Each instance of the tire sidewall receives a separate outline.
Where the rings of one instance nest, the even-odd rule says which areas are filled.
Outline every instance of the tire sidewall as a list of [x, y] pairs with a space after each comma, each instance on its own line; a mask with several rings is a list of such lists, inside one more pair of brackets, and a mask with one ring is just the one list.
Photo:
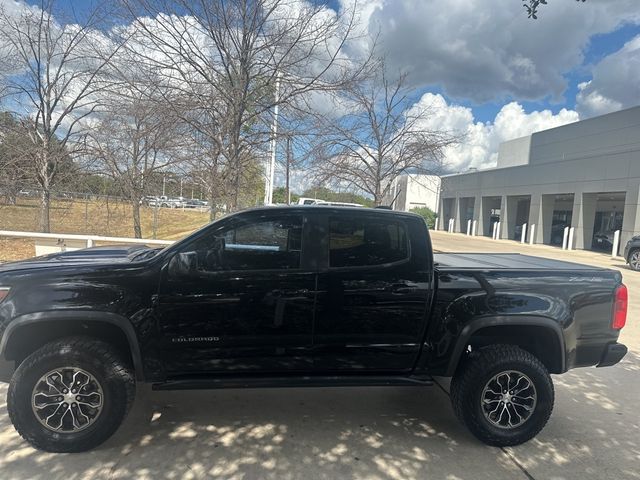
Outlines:
[[[109, 367], [99, 360], [101, 358], [84, 353], [68, 350], [40, 357], [34, 362], [25, 361], [17, 369], [10, 383], [8, 393], [8, 404], [11, 420], [22, 435], [35, 446], [50, 451], [66, 452], [87, 450], [101, 443], [113, 433], [126, 413], [126, 391], [122, 379], [115, 376]], [[75, 367], [83, 369], [95, 377], [103, 391], [103, 408], [98, 418], [88, 427], [78, 432], [60, 433], [49, 430], [40, 423], [32, 409], [32, 393], [36, 383], [44, 375], [50, 371], [67, 367]]]
[[[553, 408], [554, 398], [553, 386], [547, 373], [526, 363], [507, 361], [496, 365], [476, 377], [471, 386], [470, 395], [471, 408], [467, 409], [467, 414], [471, 416], [468, 420], [477, 425], [486, 434], [488, 443], [494, 443], [491, 439], [499, 439], [500, 445], [516, 445], [531, 438], [537, 434], [547, 422]], [[520, 426], [510, 429], [496, 427], [484, 415], [482, 404], [482, 395], [484, 388], [491, 378], [500, 373], [511, 370], [525, 374], [534, 384], [537, 395], [536, 404], [533, 414]]]

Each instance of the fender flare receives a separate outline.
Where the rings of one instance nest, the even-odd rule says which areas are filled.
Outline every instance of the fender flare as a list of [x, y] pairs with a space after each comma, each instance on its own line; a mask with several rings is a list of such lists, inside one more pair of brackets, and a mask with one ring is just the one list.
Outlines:
[[566, 371], [566, 352], [565, 341], [562, 327], [558, 322], [548, 317], [536, 316], [491, 316], [489, 317], [481, 317], [473, 320], [464, 327], [459, 335], [447, 367], [446, 376], [452, 376], [454, 375], [465, 348], [473, 334], [479, 330], [487, 327], [502, 326], [531, 326], [543, 328], [552, 331], [558, 342], [561, 357], [560, 362], [561, 373]]
[[0, 356], [4, 358], [9, 340], [15, 331], [26, 326], [47, 322], [59, 321], [61, 320], [82, 322], [82, 321], [107, 323], [118, 327], [126, 337], [129, 346], [134, 368], [136, 380], [141, 381], [144, 379], [142, 357], [137, 336], [131, 323], [127, 318], [117, 314], [109, 312], [89, 311], [51, 311], [35, 312], [21, 315], [11, 320], [9, 324], [3, 333], [0, 342]]

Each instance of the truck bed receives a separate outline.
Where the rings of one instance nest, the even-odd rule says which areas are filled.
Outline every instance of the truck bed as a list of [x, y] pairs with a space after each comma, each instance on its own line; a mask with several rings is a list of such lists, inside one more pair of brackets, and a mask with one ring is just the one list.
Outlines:
[[481, 269], [494, 270], [569, 270], [573, 271], [580, 270], [604, 270], [601, 268], [562, 261], [514, 253], [434, 253], [434, 258], [436, 269], [443, 271], [450, 269]]

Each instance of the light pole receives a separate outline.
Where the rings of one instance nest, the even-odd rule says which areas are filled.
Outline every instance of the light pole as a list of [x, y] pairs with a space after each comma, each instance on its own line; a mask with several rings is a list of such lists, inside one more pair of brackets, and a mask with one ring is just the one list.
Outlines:
[[272, 125], [271, 152], [271, 156], [265, 186], [265, 193], [264, 204], [268, 205], [272, 204], [273, 198], [273, 186], [275, 174], [276, 153], [277, 141], [278, 114], [279, 110], [279, 98], [280, 80], [281, 76], [280, 72], [276, 72], [275, 97], [274, 116]]

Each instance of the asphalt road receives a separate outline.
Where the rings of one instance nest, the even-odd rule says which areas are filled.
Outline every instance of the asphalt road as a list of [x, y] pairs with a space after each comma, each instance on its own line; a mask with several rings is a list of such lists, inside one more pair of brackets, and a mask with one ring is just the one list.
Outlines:
[[553, 248], [522, 246], [514, 242], [486, 240], [435, 232], [434, 247], [442, 251], [518, 251], [621, 269], [630, 291], [630, 316], [621, 339], [632, 349], [622, 364], [606, 369], [578, 369], [556, 378], [556, 407], [549, 424], [537, 438], [517, 448], [498, 449], [485, 446], [474, 439], [456, 420], [449, 405], [446, 380], [432, 388], [340, 388], [237, 390], [190, 392], [154, 392], [141, 387], [133, 410], [125, 424], [111, 440], [93, 452], [71, 455], [56, 455], [35, 451], [19, 438], [9, 422], [4, 401], [6, 387], [0, 385], [0, 479], [181, 479], [204, 478], [244, 479], [451, 479], [640, 479], [640, 416], [637, 405], [640, 394], [640, 328], [637, 321], [640, 303], [640, 274], [626, 269], [621, 261], [589, 252], [563, 252]]

